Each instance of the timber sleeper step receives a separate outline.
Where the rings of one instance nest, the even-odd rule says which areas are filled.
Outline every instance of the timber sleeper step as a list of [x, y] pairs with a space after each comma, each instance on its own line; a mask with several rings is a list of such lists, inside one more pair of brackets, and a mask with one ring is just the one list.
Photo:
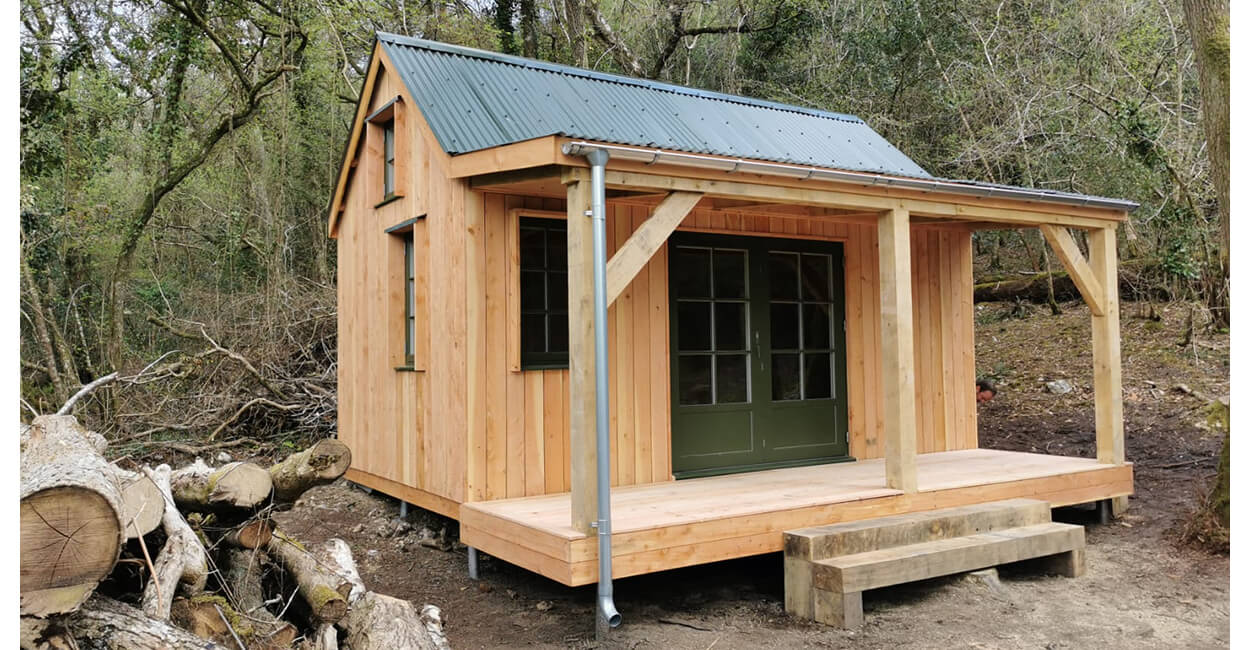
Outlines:
[[1074, 578], [1084, 573], [1084, 528], [1050, 521], [1050, 505], [1036, 500], [1016, 499], [1005, 501], [785, 532], [786, 608], [791, 614], [841, 627], [857, 627], [863, 622], [862, 591], [1043, 557], [1054, 558], [1049, 570]]

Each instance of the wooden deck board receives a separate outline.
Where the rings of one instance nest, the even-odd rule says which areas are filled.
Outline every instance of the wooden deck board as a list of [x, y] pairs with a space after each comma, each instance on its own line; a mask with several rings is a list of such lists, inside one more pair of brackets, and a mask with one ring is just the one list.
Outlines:
[[[620, 577], [781, 550], [782, 530], [1017, 497], [1035, 497], [1062, 506], [1132, 493], [1132, 465], [1111, 466], [1089, 459], [992, 450], [974, 449], [917, 455], [918, 493], [909, 495], [885, 487], [884, 460], [878, 459], [621, 487], [612, 489], [614, 577]], [[461, 540], [473, 547], [477, 538], [494, 548], [486, 552], [567, 584], [586, 584], [596, 579], [595, 540], [571, 528], [568, 493], [463, 504]]]

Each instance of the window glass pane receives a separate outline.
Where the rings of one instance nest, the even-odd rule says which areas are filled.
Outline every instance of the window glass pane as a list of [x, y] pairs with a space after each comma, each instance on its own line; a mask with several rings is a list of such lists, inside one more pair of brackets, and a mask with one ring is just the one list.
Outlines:
[[711, 340], [711, 303], [705, 302], [678, 302], [678, 351], [703, 351], [712, 349]]
[[563, 353], [568, 351], [568, 317], [566, 313], [556, 313], [548, 316], [549, 330], [549, 351], [554, 353], [558, 352]]
[[548, 302], [547, 307], [550, 310], [559, 310], [563, 311], [567, 309], [567, 274], [560, 272], [549, 272], [547, 275], [548, 291], [547, 298]]
[[384, 175], [384, 193], [387, 197], [394, 193], [394, 171], [393, 162], [389, 161], [385, 162]]
[[678, 357], [678, 382], [679, 404], [685, 405], [708, 404], [712, 403], [711, 377], [711, 355], [684, 355]]
[[804, 355], [804, 377], [805, 399], [817, 399], [828, 398], [832, 396], [831, 390], [830, 353], [809, 353]]
[[716, 250], [714, 254], [714, 290], [716, 299], [742, 299], [746, 297], [746, 251]]
[[521, 348], [523, 352], [532, 353], [543, 353], [547, 351], [545, 326], [546, 316], [541, 313], [537, 314], [522, 314], [521, 319]]
[[520, 302], [522, 310], [541, 310], [546, 308], [545, 287], [545, 273], [541, 271], [522, 271], [520, 285]]
[[771, 331], [770, 339], [772, 348], [778, 350], [794, 350], [799, 348], [799, 305], [795, 303], [772, 303], [770, 307], [771, 319], [770, 323]]
[[769, 271], [770, 298], [774, 300], [793, 300], [798, 298], [798, 261], [799, 255], [795, 253], [779, 252], [770, 252], [768, 265]]
[[562, 270], [567, 269], [567, 232], [564, 228], [562, 223], [553, 221], [546, 232], [548, 258], [547, 262], [548, 268]]
[[545, 269], [544, 239], [546, 234], [544, 230], [522, 227], [520, 231], [520, 264], [523, 269]]
[[715, 346], [718, 351], [747, 349], [746, 340], [746, 321], [747, 307], [745, 303], [724, 302], [714, 304], [716, 333]]
[[831, 349], [831, 306], [827, 304], [810, 304], [803, 304], [803, 345], [804, 349]]
[[799, 359], [800, 355], [796, 353], [772, 354], [772, 366], [771, 373], [772, 397], [773, 401], [797, 400], [801, 398], [800, 388]]
[[748, 391], [747, 354], [739, 355], [717, 355], [716, 360], [716, 403], [742, 403], [748, 401]]
[[803, 254], [802, 259], [802, 297], [806, 300], [831, 301], [832, 297], [832, 286], [831, 257], [824, 255]]
[[706, 249], [683, 247], [677, 247], [672, 258], [671, 268], [676, 280], [676, 298], [710, 298], [710, 250]]

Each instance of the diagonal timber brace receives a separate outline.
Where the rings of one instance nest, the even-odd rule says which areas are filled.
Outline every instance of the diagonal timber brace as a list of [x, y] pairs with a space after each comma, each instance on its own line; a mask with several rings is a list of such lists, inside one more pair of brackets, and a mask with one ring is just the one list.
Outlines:
[[606, 265], [607, 301], [611, 305], [658, 250], [704, 195], [698, 192], [672, 191], [658, 204], [652, 214], [615, 253]]
[[1106, 297], [1105, 288], [1086, 259], [1082, 254], [1075, 240], [1067, 228], [1048, 224], [1038, 226], [1052, 249], [1056, 252], [1094, 316], [1100, 317], [1106, 315]]

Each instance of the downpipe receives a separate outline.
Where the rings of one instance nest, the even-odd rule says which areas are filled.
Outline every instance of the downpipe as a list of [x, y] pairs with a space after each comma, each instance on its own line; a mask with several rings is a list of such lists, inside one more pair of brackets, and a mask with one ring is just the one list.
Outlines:
[[592, 205], [594, 329], [595, 351], [597, 497], [597, 528], [599, 568], [596, 626], [596, 639], [605, 640], [609, 630], [620, 625], [621, 617], [615, 606], [613, 595], [610, 496], [610, 462], [607, 317], [606, 261], [605, 167], [610, 155], [605, 149], [594, 149], [584, 154], [591, 166]]

